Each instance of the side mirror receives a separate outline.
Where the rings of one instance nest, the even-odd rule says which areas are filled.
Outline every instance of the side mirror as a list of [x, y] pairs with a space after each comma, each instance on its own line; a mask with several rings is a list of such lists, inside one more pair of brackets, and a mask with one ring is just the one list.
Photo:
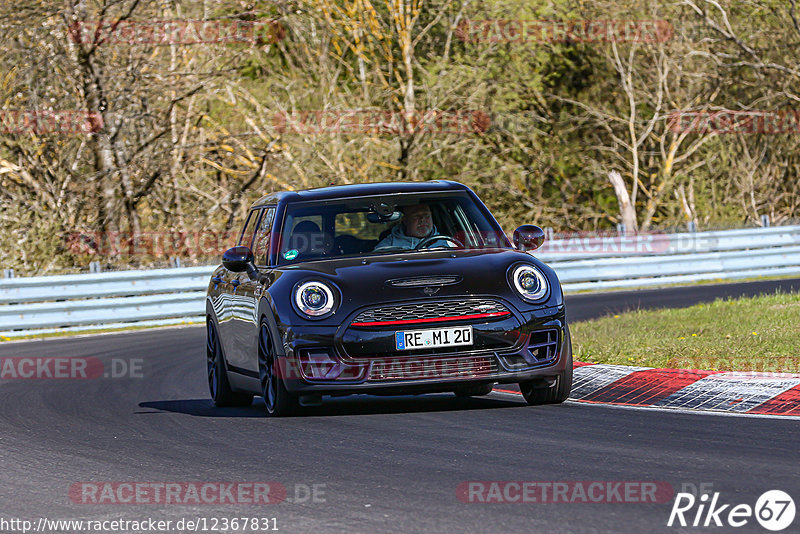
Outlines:
[[248, 247], [241, 246], [237, 246], [226, 250], [223, 254], [222, 263], [225, 268], [232, 272], [238, 273], [246, 271], [252, 279], [258, 272], [254, 264], [254, 256], [252, 252]]
[[521, 251], [534, 250], [538, 248], [544, 243], [545, 237], [543, 229], [535, 225], [522, 225], [515, 230], [513, 234], [513, 241], [515, 246]]

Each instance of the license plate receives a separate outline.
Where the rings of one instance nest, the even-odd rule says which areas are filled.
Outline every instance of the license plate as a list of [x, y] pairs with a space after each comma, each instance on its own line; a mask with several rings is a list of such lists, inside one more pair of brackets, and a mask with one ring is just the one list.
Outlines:
[[472, 345], [473, 341], [473, 335], [472, 326], [464, 326], [460, 327], [406, 331], [396, 331], [396, 349], [401, 350], [424, 349], [451, 346], [457, 346]]

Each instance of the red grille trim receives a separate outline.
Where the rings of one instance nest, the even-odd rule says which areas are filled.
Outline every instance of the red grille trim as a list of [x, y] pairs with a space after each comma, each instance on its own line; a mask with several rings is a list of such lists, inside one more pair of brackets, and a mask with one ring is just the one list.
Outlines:
[[351, 323], [351, 326], [385, 326], [394, 325], [415, 324], [437, 322], [463, 320], [496, 317], [510, 315], [510, 312], [504, 312], [482, 313], [479, 314], [464, 315], [444, 317], [428, 318], [393, 321], [381, 321], [365, 322]]

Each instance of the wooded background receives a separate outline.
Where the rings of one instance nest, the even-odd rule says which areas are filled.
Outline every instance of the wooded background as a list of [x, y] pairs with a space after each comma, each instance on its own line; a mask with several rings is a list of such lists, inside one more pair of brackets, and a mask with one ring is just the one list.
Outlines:
[[[373, 181], [451, 179], [470, 185], [487, 204], [507, 231], [524, 222], [563, 231], [604, 231], [624, 222], [630, 231], [667, 230], [693, 222], [701, 229], [761, 224], [762, 214], [778, 225], [800, 216], [800, 122], [800, 17], [795, 0], [561, 1], [501, 0], [317, 0], [149, 2], [145, 0], [0, 0], [0, 111], [0, 201], [0, 265], [28, 275], [85, 269], [90, 260], [112, 267], [157, 265], [176, 255], [186, 263], [209, 262], [227, 244], [251, 201], [270, 191]], [[256, 42], [134, 43], [76, 37], [74, 29], [103, 23], [188, 20], [259, 22], [267, 29]], [[372, 110], [407, 117], [469, 113], [488, 118], [472, 131], [440, 132], [411, 126], [394, 132], [322, 132], [288, 128], [283, 119], [318, 110]], [[584, 21], [657, 21], [670, 32], [663, 39], [540, 39], [472, 38], [475, 21], [577, 22]], [[781, 130], [721, 132], [675, 128], [676, 112], [779, 112], [787, 121]], [[9, 112], [45, 113], [79, 109], [96, 115], [89, 131], [69, 133], [14, 126]], [[101, 241], [139, 235], [213, 236], [220, 246], [145, 247], [125, 254]], [[509, 36], [510, 26], [497, 23], [493, 36]]]

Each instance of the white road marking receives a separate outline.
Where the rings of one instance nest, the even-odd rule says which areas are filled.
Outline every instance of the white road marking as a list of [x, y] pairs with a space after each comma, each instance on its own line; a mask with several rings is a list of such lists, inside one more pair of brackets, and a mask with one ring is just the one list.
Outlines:
[[[796, 416], [788, 416], [768, 414], [743, 413], [735, 412], [716, 411], [707, 409], [696, 409], [676, 407], [638, 406], [610, 404], [590, 402], [583, 402], [569, 399], [564, 404], [570, 405], [579, 405], [583, 407], [591, 407], [660, 412], [667, 413], [678, 413], [698, 415], [708, 415], [730, 417], [739, 417], [769, 419], [792, 420], [796, 421], [800, 418]], [[505, 397], [513, 397], [521, 399], [521, 393], [495, 391], [490, 395], [497, 395]]]

